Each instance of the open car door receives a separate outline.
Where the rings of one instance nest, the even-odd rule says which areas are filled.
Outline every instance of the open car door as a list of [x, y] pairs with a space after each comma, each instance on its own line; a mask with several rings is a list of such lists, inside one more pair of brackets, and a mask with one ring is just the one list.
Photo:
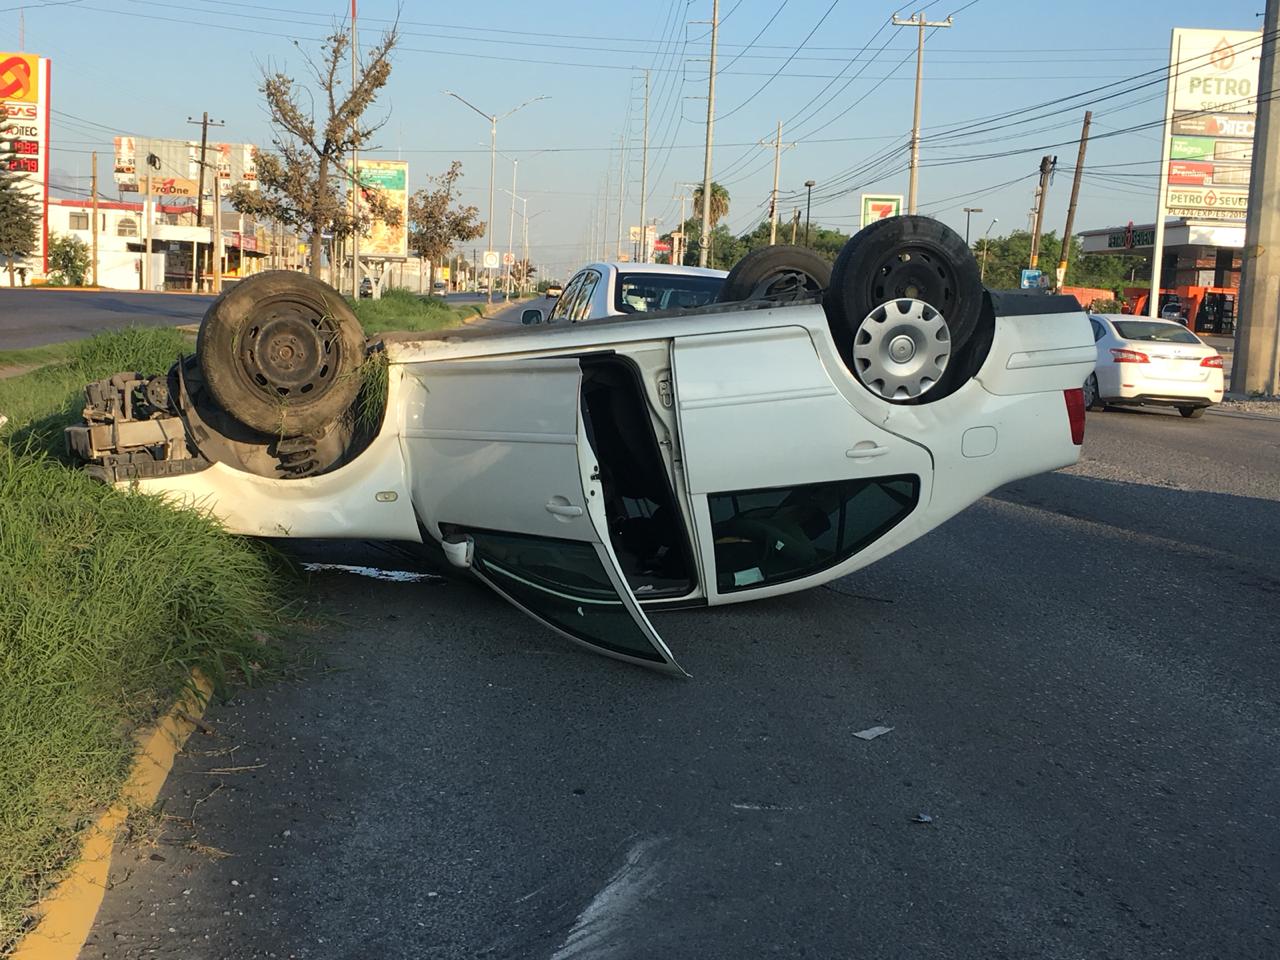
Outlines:
[[407, 365], [418, 386], [410, 390], [403, 435], [415, 507], [424, 523], [465, 542], [470, 569], [491, 588], [535, 619], [578, 644], [608, 656], [676, 674], [684, 674], [636, 602], [609, 541], [599, 466], [587, 437], [580, 398], [582, 373], [577, 359], [550, 358], [507, 361], [446, 361]]

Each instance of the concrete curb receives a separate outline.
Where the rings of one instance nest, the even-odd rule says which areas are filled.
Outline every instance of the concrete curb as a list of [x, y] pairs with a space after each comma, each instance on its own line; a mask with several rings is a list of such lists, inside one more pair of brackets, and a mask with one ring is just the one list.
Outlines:
[[193, 685], [159, 722], [138, 735], [136, 757], [120, 798], [84, 833], [79, 858], [64, 879], [33, 910], [40, 918], [10, 955], [11, 960], [76, 960], [88, 937], [105, 894], [116, 834], [125, 822], [131, 806], [153, 805], [172, 767], [174, 759], [196, 727], [212, 694], [212, 683], [199, 672], [192, 677]]

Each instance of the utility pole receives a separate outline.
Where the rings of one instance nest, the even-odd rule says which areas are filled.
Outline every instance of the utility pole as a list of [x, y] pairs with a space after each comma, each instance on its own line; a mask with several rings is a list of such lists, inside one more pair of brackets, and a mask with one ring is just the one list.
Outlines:
[[809, 246], [810, 238], [810, 221], [812, 188], [816, 185], [816, 181], [810, 179], [804, 182], [807, 192], [807, 197], [805, 221], [805, 247]]
[[[514, 224], [518, 166], [518, 160], [510, 158], [513, 165], [513, 177], [512, 182], [509, 227], [509, 236], [507, 256], [508, 261], [514, 261]], [[506, 267], [506, 295], [509, 300], [512, 290], [512, 262], [507, 262]]]
[[712, 160], [715, 94], [716, 60], [718, 33], [718, 8], [719, 0], [712, 0], [713, 6], [711, 24], [707, 114], [705, 138], [704, 167], [699, 255], [699, 267], [707, 267], [711, 238], [710, 212], [711, 208], [712, 174]]
[[798, 207], [794, 209], [791, 227], [791, 235], [790, 242], [793, 247], [796, 243], [797, 233], [800, 220], [800, 211]]
[[1044, 211], [1049, 181], [1051, 175], [1056, 166], [1057, 158], [1046, 155], [1042, 159], [1040, 166], [1040, 179], [1037, 194], [1031, 240], [1030, 261], [1029, 265], [1030, 269], [1036, 269], [1038, 262]]
[[143, 288], [146, 292], [151, 292], [151, 273], [152, 197], [152, 184], [150, 168], [145, 175], [145, 191], [143, 201], [144, 235], [144, 250], [141, 273]]
[[983, 236], [983, 246], [980, 273], [980, 281], [985, 283], [985, 268], [989, 246], [989, 234], [992, 228], [998, 222], [998, 218], [993, 218]]
[[976, 208], [964, 207], [963, 209], [966, 215], [966, 230], [965, 237], [966, 245], [968, 246], [970, 242], [970, 222], [972, 213], [976, 212], [980, 213], [983, 212], [983, 208]]
[[619, 135], [619, 181], [622, 186], [619, 190], [615, 258], [621, 260], [623, 248], [623, 228], [626, 174], [625, 157], [625, 135]]
[[[1266, 0], [1258, 84], [1256, 128], [1246, 222], [1245, 247], [1239, 293], [1241, 311], [1236, 331], [1231, 388], [1235, 393], [1277, 395], [1280, 391], [1280, 298], [1280, 213], [1275, 200], [1280, 177], [1280, 117], [1275, 112], [1274, 99], [1280, 91], [1280, 68], [1276, 56], [1277, 32], [1280, 28], [1280, 0]], [[1151, 297], [1158, 300], [1158, 287], [1154, 282]]]
[[222, 290], [222, 260], [223, 254], [220, 179], [214, 176], [213, 185], [213, 226], [214, 240], [212, 253], [213, 257], [213, 277], [212, 292], [219, 295]]
[[[210, 119], [206, 110], [199, 121], [189, 116], [186, 121], [190, 124], [199, 124], [201, 128], [201, 143], [198, 164], [197, 215], [195, 226], [199, 229], [203, 224], [203, 212], [205, 173], [207, 161], [207, 152], [208, 130], [209, 126], [224, 127], [226, 122]], [[197, 258], [193, 264], [194, 284], [198, 290], [200, 266]]]
[[97, 163], [97, 152], [93, 151], [92, 156], [91, 191], [92, 223], [92, 268], [91, 277], [93, 286], [99, 286], [99, 250], [98, 246], [99, 226]]
[[894, 15], [892, 22], [894, 26], [915, 26], [918, 30], [917, 61], [913, 128], [910, 149], [910, 163], [908, 213], [914, 215], [917, 211], [918, 177], [922, 95], [922, 69], [925, 33], [925, 28], [950, 28], [953, 24], [953, 18], [949, 15], [945, 21], [933, 22], [927, 21], [923, 13], [918, 12], [905, 21]]
[[[355, 143], [355, 136], [358, 126], [354, 117], [351, 130], [353, 135], [352, 162], [351, 212], [352, 220], [352, 297], [358, 301], [360, 294], [359, 259], [359, 235], [360, 231], [358, 227], [360, 182], [358, 154], [358, 147]], [[356, 90], [358, 53], [357, 36], [357, 0], [351, 0], [351, 90]], [[379, 291], [373, 290], [374, 295]]]
[[774, 146], [775, 154], [774, 160], [773, 185], [770, 200], [770, 245], [776, 244], [778, 217], [777, 205], [778, 201], [781, 151], [784, 146], [788, 149], [796, 145], [793, 143], [784, 145], [781, 140], [782, 123], [780, 119], [777, 123], [777, 130], [773, 141], [761, 141], [762, 146], [770, 145]]
[[1059, 290], [1064, 284], [1070, 257], [1071, 242], [1082, 174], [1084, 169], [1088, 139], [1092, 115], [1092, 111], [1085, 111], [1076, 167], [1074, 174], [1060, 256], [1056, 274], [1056, 285]]
[[642, 227], [641, 246], [641, 261], [647, 263], [650, 259], [647, 226], [647, 191], [649, 103], [650, 81], [650, 71], [646, 70], [644, 76], [644, 93], [641, 184], [640, 201], [640, 222]]

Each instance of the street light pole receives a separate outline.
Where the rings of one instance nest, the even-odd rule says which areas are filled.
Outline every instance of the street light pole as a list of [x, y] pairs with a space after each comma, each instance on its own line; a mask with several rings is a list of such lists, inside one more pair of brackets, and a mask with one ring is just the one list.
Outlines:
[[[486, 246], [486, 253], [492, 252], [495, 177], [496, 169], [496, 133], [498, 121], [508, 117], [532, 103], [550, 98], [541, 95], [530, 99], [501, 115], [487, 113], [453, 91], [444, 91], [445, 95], [453, 97], [490, 122], [491, 132], [490, 152], [491, 156], [489, 187], [489, 215], [487, 219]], [[492, 303], [493, 285], [493, 267], [488, 267], [487, 303]]]
[[970, 242], [970, 224], [971, 214], [976, 212], [980, 213], [983, 212], [983, 208], [977, 208], [963, 207], [966, 217], [966, 230], [965, 237], [966, 245], [968, 246]]
[[989, 235], [990, 231], [998, 221], [998, 217], [993, 219], [984, 233], [984, 238], [980, 274], [980, 280], [985, 283], [985, 268], [988, 246], [989, 248]]
[[807, 189], [806, 219], [805, 224], [805, 247], [809, 246], [810, 232], [810, 221], [812, 188], [816, 185], [816, 181], [812, 180], [805, 180], [804, 185]]

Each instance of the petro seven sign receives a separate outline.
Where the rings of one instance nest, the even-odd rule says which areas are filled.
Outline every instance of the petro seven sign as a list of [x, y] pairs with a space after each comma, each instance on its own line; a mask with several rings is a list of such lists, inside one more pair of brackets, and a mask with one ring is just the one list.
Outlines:
[[11, 145], [7, 162], [10, 171], [18, 173], [25, 190], [39, 203], [40, 221], [36, 250], [26, 263], [38, 277], [47, 274], [48, 230], [49, 120], [50, 61], [46, 58], [26, 53], [0, 52], [0, 138]]

